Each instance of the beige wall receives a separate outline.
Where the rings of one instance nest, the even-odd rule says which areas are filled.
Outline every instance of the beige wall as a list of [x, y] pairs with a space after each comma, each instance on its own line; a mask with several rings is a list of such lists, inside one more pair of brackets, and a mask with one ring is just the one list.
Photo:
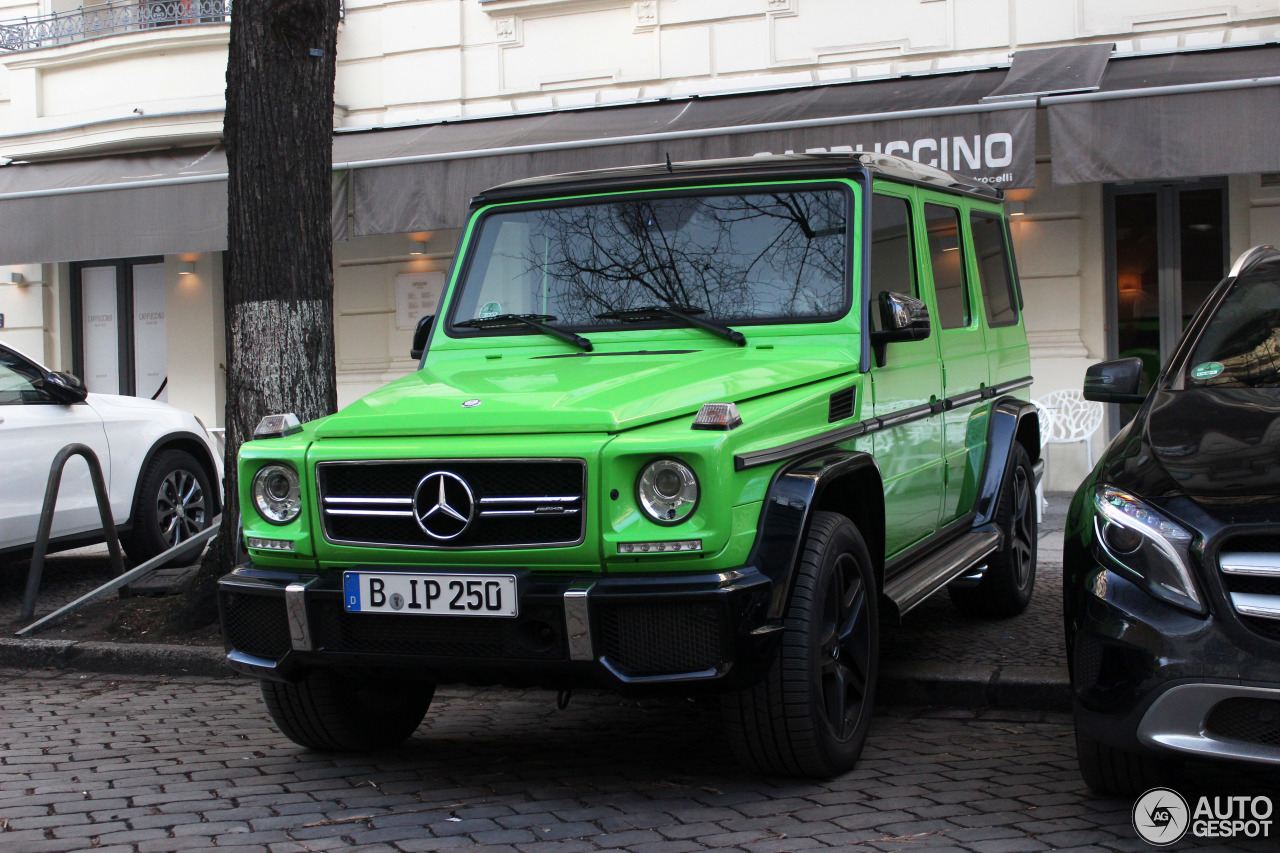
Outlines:
[[[397, 276], [413, 273], [447, 273], [460, 232], [450, 231], [359, 238], [335, 244], [334, 272], [335, 286], [335, 333], [339, 405], [345, 405], [388, 382], [415, 370], [416, 362], [409, 357], [413, 334], [413, 329], [399, 328], [397, 312]], [[425, 255], [410, 254], [417, 241], [426, 242]], [[459, 211], [459, 220], [465, 218], [466, 211]]]

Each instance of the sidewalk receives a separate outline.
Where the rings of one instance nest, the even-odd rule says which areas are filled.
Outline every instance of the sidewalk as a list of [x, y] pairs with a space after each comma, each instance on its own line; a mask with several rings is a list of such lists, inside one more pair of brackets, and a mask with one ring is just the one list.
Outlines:
[[[892, 705], [992, 706], [1044, 710], [1068, 710], [1069, 698], [1061, 620], [1062, 539], [1069, 493], [1052, 493], [1040, 529], [1036, 586], [1030, 606], [1022, 615], [1004, 620], [969, 619], [958, 614], [943, 591], [911, 612], [902, 625], [882, 625], [880, 704]], [[120, 673], [163, 675], [230, 675], [220, 647], [0, 638], [0, 667], [29, 669], [49, 667]], [[95, 584], [111, 576], [104, 545], [100, 555], [86, 548], [61, 561], [63, 571], [86, 573], [80, 585]], [[41, 599], [41, 611], [55, 602]]]

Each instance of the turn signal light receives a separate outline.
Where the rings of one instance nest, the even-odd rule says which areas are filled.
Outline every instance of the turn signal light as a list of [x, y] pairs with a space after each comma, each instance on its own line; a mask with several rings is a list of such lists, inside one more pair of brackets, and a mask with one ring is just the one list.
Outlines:
[[743, 423], [735, 404], [730, 402], [703, 403], [692, 425], [692, 429], [723, 430], [732, 430]]

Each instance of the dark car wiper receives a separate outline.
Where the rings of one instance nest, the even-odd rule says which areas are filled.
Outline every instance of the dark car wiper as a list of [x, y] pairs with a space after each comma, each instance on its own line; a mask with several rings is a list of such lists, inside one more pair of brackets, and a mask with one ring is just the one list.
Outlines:
[[594, 315], [595, 319], [616, 320], [628, 322], [667, 318], [674, 318], [689, 326], [700, 328], [730, 341], [739, 346], [746, 345], [746, 339], [743, 334], [723, 324], [693, 316], [706, 312], [702, 309], [690, 306], [647, 306], [629, 309], [620, 309]]
[[594, 351], [591, 340], [572, 332], [545, 325], [558, 319], [554, 315], [536, 314], [514, 314], [508, 313], [462, 321], [453, 324], [458, 327], [485, 328], [497, 328], [523, 325], [577, 346], [588, 352]]

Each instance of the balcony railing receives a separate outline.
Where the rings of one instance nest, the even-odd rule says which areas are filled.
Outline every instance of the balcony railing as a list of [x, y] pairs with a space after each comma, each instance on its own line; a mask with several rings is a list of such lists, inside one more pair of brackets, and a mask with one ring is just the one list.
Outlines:
[[0, 22], [0, 50], [23, 51], [81, 41], [120, 33], [160, 28], [226, 22], [231, 14], [232, 0], [165, 0], [158, 2], [112, 0], [105, 3], [80, 7], [75, 10], [47, 15]]

